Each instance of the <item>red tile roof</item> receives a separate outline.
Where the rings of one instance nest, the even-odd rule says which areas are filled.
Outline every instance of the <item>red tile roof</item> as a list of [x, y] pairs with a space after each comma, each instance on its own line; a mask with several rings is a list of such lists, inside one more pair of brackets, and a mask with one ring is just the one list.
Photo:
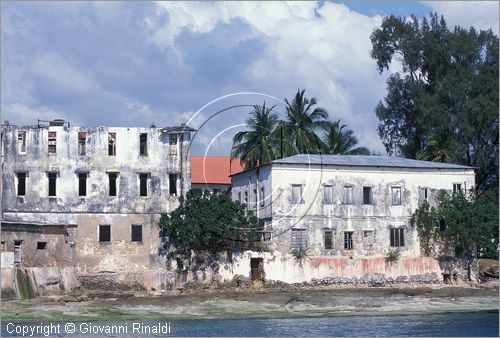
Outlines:
[[240, 163], [239, 159], [230, 160], [230, 157], [218, 156], [192, 156], [191, 184], [224, 184], [231, 185], [231, 180], [230, 175], [238, 173], [244, 170], [244, 168]]

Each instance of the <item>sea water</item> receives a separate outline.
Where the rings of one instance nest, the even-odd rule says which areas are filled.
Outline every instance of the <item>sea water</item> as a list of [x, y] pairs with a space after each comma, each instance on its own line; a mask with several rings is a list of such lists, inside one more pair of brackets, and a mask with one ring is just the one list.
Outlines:
[[[85, 323], [86, 327], [92, 326], [96, 329], [119, 326], [128, 328], [127, 334], [108, 334], [104, 331], [100, 334], [84, 334], [77, 331], [82, 322], [73, 322], [77, 330], [72, 335], [62, 331], [54, 336], [140, 336], [288, 336], [435, 336], [476, 336], [499, 337], [499, 314], [496, 310], [487, 312], [429, 314], [393, 315], [340, 315], [316, 317], [261, 319], [236, 318], [232, 319], [139, 320], [115, 321], [110, 322], [96, 321]], [[131, 331], [134, 324], [141, 325], [145, 328], [164, 327], [168, 324], [169, 332], [143, 334]], [[2, 336], [22, 336], [12, 332], [13, 325], [7, 330], [7, 323], [13, 323], [17, 325], [28, 325], [39, 324], [38, 322], [2, 321]], [[67, 322], [61, 322], [62, 329]], [[35, 336], [44, 336], [40, 334]]]

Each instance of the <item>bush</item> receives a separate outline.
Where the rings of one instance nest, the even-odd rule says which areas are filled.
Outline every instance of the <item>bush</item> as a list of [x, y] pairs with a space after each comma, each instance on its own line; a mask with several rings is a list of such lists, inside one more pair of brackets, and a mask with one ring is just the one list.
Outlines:
[[401, 255], [400, 251], [397, 249], [395, 250], [393, 250], [389, 251], [385, 259], [387, 264], [388, 263], [391, 264], [396, 262], [400, 259]]
[[293, 256], [297, 259], [301, 259], [307, 256], [307, 249], [302, 247], [303, 246], [299, 246], [299, 247], [292, 250], [291, 252]]

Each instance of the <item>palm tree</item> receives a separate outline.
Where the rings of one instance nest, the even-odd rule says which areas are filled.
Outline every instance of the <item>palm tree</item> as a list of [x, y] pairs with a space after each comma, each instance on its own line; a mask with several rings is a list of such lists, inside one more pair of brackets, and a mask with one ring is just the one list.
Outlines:
[[331, 154], [348, 155], [369, 155], [370, 151], [365, 147], [357, 147], [358, 143], [358, 140], [353, 131], [347, 128], [347, 125], [341, 124], [341, 120], [332, 122], [327, 122], [325, 128], [325, 133], [324, 144], [325, 144], [327, 153]]
[[452, 159], [452, 155], [450, 152], [450, 137], [443, 132], [439, 132], [431, 136], [430, 136], [426, 146], [422, 150], [418, 151], [416, 155], [416, 159], [421, 160], [425, 160], [435, 162], [449, 163], [453, 162]]
[[291, 102], [285, 99], [287, 116], [285, 121], [283, 121], [283, 128], [286, 130], [287, 140], [286, 144], [290, 146], [287, 150], [287, 155], [292, 155], [298, 153], [317, 153], [322, 151], [323, 147], [321, 140], [316, 133], [316, 129], [326, 126], [328, 114], [325, 109], [318, 107], [314, 107], [317, 103], [316, 98], [307, 99], [304, 95], [305, 90], [298, 90], [294, 98]]
[[263, 164], [271, 161], [277, 158], [279, 154], [279, 145], [278, 128], [276, 128], [278, 124], [278, 115], [273, 112], [274, 106], [266, 109], [265, 103], [261, 106], [255, 105], [250, 113], [250, 117], [246, 122], [249, 130], [245, 131], [239, 132], [233, 137], [233, 145], [231, 153], [231, 159], [238, 158], [244, 164], [246, 170]]

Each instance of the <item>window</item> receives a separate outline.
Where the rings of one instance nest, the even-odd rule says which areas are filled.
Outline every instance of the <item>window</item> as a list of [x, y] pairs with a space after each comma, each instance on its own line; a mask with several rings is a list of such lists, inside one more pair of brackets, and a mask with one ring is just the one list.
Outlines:
[[260, 205], [261, 207], [265, 205], [265, 187], [263, 186], [261, 186], [260, 191]]
[[108, 155], [111, 156], [116, 156], [116, 133], [108, 133]]
[[292, 185], [292, 203], [295, 204], [299, 204], [303, 203], [302, 196], [302, 185]]
[[253, 189], [253, 194], [255, 201], [254, 208], [258, 207], [257, 206], [258, 198], [257, 193], [257, 189], [255, 189], [257, 188]]
[[49, 182], [48, 191], [48, 196], [56, 196], [56, 187], [57, 173], [48, 173], [48, 184]]
[[444, 219], [440, 219], [439, 222], [439, 231], [441, 232], [445, 232], [447, 229], [446, 223]]
[[26, 131], [18, 131], [18, 150], [19, 154], [25, 154], [26, 152]]
[[402, 247], [405, 245], [404, 242], [404, 229], [402, 228], [391, 228], [390, 231], [390, 246], [393, 247]]
[[87, 179], [88, 173], [78, 173], [79, 189], [79, 196], [86, 196], [87, 194]]
[[372, 187], [363, 187], [363, 204], [368, 205], [372, 204]]
[[333, 202], [333, 186], [331, 185], [324, 185], [323, 188], [323, 204], [332, 204]]
[[45, 250], [46, 248], [46, 244], [48, 243], [44, 242], [37, 242], [37, 250]]
[[453, 186], [453, 191], [454, 195], [456, 193], [461, 193], [462, 191], [462, 184], [458, 183], [454, 183]]
[[374, 241], [374, 231], [370, 231], [372, 230], [368, 231], [364, 231], [363, 234], [364, 235], [363, 238], [364, 250], [371, 250], [373, 249]]
[[149, 155], [147, 153], [147, 133], [141, 133], [139, 138], [140, 144], [140, 156], [145, 156]]
[[131, 228], [131, 241], [134, 242], [142, 242], [142, 236], [143, 238], [142, 231], [142, 225], [132, 225]]
[[241, 192], [242, 191], [238, 192], [238, 197], [237, 197], [239, 202], [241, 203], [242, 201], [242, 196]]
[[109, 183], [109, 196], [117, 196], [117, 181], [118, 173], [108, 173]]
[[99, 225], [99, 242], [110, 242], [111, 240], [111, 226], [109, 225]]
[[344, 249], [347, 250], [352, 250], [353, 248], [353, 232], [344, 232]]
[[139, 173], [140, 192], [140, 196], [148, 196], [148, 182], [149, 174], [147, 173], [141, 173], [140, 175]]
[[177, 155], [177, 135], [175, 134], [170, 134], [169, 139], [170, 151], [170, 155]]
[[401, 187], [392, 187], [391, 190], [392, 201], [392, 205], [401, 205]]
[[78, 132], [78, 155], [82, 156], [85, 155], [86, 155], [86, 133], [84, 132]]
[[48, 153], [51, 154], [55, 154], [56, 152], [56, 132], [52, 131], [49, 131], [48, 134]]
[[349, 205], [353, 203], [353, 200], [352, 195], [353, 187], [351, 186], [344, 186], [344, 204]]
[[176, 196], [177, 194], [177, 175], [175, 174], [170, 174], [169, 177], [169, 194], [172, 195]]
[[420, 188], [419, 193], [419, 197], [420, 201], [423, 201], [428, 199], [428, 188], [423, 187], [425, 188]]
[[292, 249], [295, 249], [300, 247], [305, 248], [307, 247], [306, 230], [307, 229], [291, 229], [291, 245]]
[[18, 173], [17, 174], [17, 195], [20, 196], [25, 196], [26, 192], [26, 180], [27, 174], [24, 172], [20, 172]]
[[333, 249], [333, 230], [324, 230], [324, 248], [328, 250]]
[[246, 189], [244, 192], [244, 203], [247, 204], [248, 204], [248, 192]]

